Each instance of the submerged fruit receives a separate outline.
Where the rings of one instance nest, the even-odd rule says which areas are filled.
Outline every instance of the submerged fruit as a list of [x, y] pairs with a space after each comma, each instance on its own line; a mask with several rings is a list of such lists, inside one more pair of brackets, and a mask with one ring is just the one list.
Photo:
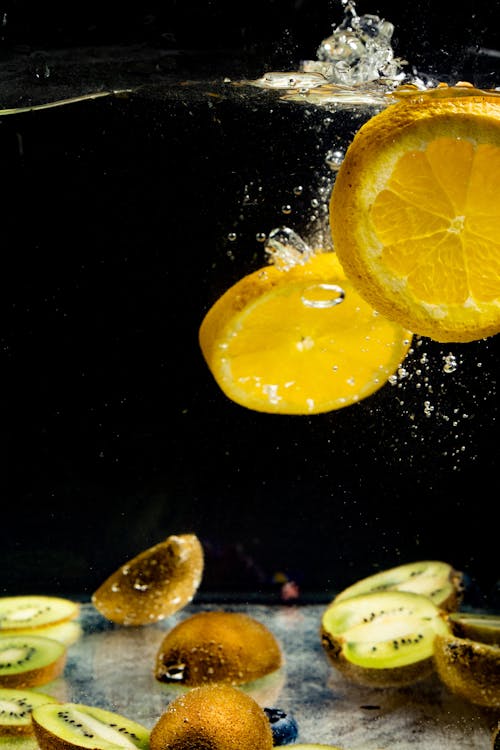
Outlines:
[[449, 633], [436, 635], [434, 647], [434, 657], [436, 670], [441, 680], [451, 691], [474, 704], [495, 709], [500, 708], [500, 646], [464, 638]]
[[52, 639], [36, 635], [1, 635], [0, 640], [0, 686], [12, 688], [28, 688], [45, 684], [53, 680], [63, 672], [66, 662], [66, 647], [61, 643]]
[[377, 314], [359, 296], [345, 276], [334, 252], [316, 253], [304, 263], [282, 270], [275, 266], [265, 267], [241, 279], [218, 300], [205, 316], [199, 331], [200, 346], [211, 373], [226, 396], [242, 406], [261, 412], [285, 414], [314, 414], [339, 409], [367, 397], [382, 387], [396, 370], [407, 353], [411, 342], [411, 333]]
[[419, 92], [387, 107], [361, 127], [348, 149], [332, 191], [330, 216], [334, 247], [348, 277], [362, 297], [379, 312], [414, 332], [444, 342], [466, 342], [497, 334], [500, 330], [500, 131], [500, 96], [495, 92], [477, 91], [469, 87], [458, 86]]
[[0, 634], [22, 630], [43, 628], [74, 619], [79, 614], [79, 605], [73, 601], [59, 597], [34, 595], [32, 596], [17, 596], [0, 598]]
[[0, 736], [21, 736], [33, 733], [32, 718], [32, 712], [35, 707], [48, 703], [58, 703], [57, 699], [44, 693], [28, 689], [0, 688]]
[[149, 750], [149, 732], [145, 727], [118, 714], [95, 707], [72, 703], [62, 704], [47, 704], [34, 709], [32, 716], [34, 731], [39, 747], [43, 750], [73, 750], [77, 748], [96, 750]]
[[463, 574], [453, 568], [450, 564], [440, 561], [419, 561], [391, 568], [374, 574], [362, 579], [340, 592], [334, 599], [338, 601], [361, 594], [390, 590], [404, 591], [428, 596], [436, 606], [448, 611], [456, 609], [461, 600], [463, 592]]
[[197, 749], [228, 750], [271, 750], [273, 746], [273, 738], [269, 722], [263, 710], [255, 700], [238, 688], [227, 685], [209, 685], [211, 686], [196, 687], [171, 702], [151, 731], [150, 744], [151, 750], [166, 750], [170, 748], [177, 750], [193, 750]]
[[155, 678], [162, 682], [170, 682], [192, 686], [218, 682], [240, 685], [260, 678], [280, 668], [282, 664], [282, 653], [276, 638], [266, 626], [248, 615], [242, 613], [219, 611], [197, 613], [180, 622], [169, 631], [164, 638], [157, 653], [155, 668]]
[[101, 584], [92, 597], [92, 603], [106, 618], [118, 624], [129, 626], [145, 625], [160, 621], [179, 610], [191, 601], [201, 582], [204, 564], [203, 549], [196, 535], [192, 534], [170, 535], [166, 540], [145, 550], [123, 565]]
[[332, 664], [347, 677], [357, 683], [378, 687], [408, 685], [426, 677], [433, 671], [433, 654], [435, 633], [447, 634], [449, 630], [442, 613], [428, 597], [413, 593], [393, 591], [361, 595], [333, 603], [324, 612], [321, 623], [321, 636], [322, 644]]

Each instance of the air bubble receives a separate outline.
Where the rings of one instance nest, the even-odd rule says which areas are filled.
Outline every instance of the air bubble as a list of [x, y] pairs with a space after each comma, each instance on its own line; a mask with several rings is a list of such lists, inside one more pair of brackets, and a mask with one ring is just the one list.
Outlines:
[[262, 243], [266, 241], [267, 237], [267, 235], [263, 232], [258, 232], [256, 235], [256, 241], [260, 243]]
[[322, 283], [313, 285], [305, 289], [301, 297], [301, 302], [307, 307], [318, 309], [325, 309], [333, 307], [343, 302], [345, 298], [345, 292], [340, 286], [332, 284]]
[[288, 215], [292, 213], [292, 206], [289, 204], [284, 204], [281, 208], [281, 210], [283, 214]]
[[295, 196], [299, 196], [302, 195], [303, 191], [303, 186], [299, 185], [293, 188], [293, 192]]
[[227, 238], [230, 242], [234, 242], [237, 238], [237, 234], [234, 232], [230, 232], [229, 234], [228, 232]]

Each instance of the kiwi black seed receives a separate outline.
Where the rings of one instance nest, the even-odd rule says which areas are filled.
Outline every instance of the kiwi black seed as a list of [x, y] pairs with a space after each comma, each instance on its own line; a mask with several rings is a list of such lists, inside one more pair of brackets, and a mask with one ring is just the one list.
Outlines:
[[36, 739], [41, 750], [65, 750], [79, 748], [97, 750], [125, 750], [148, 750], [150, 731], [143, 726], [119, 714], [96, 707], [73, 703], [62, 703], [60, 704], [48, 704], [35, 708], [32, 715], [33, 726]]
[[450, 564], [442, 561], [429, 560], [404, 564], [375, 573], [354, 583], [342, 591], [334, 598], [337, 601], [364, 594], [390, 590], [403, 591], [428, 596], [435, 605], [446, 611], [452, 611], [458, 608], [463, 598], [464, 586], [464, 578], [463, 573], [457, 570]]
[[11, 688], [29, 688], [48, 683], [60, 675], [65, 667], [67, 651], [65, 645], [55, 640], [36, 635], [0, 635], [0, 687]]
[[377, 593], [371, 593], [333, 602], [324, 612], [321, 623], [321, 642], [332, 664], [348, 678], [357, 683], [375, 687], [398, 686], [411, 684], [428, 676], [434, 670], [433, 655], [433, 646], [436, 633], [450, 633], [444, 613], [426, 596], [412, 593], [390, 590]]
[[21, 630], [41, 628], [74, 619], [79, 613], [79, 605], [71, 600], [59, 597], [34, 595], [26, 596], [0, 597], [0, 634], [13, 633]]
[[0, 688], [0, 736], [19, 736], [31, 734], [33, 730], [32, 723], [32, 712], [35, 707], [48, 703], [57, 703], [57, 699], [44, 693], [28, 689]]

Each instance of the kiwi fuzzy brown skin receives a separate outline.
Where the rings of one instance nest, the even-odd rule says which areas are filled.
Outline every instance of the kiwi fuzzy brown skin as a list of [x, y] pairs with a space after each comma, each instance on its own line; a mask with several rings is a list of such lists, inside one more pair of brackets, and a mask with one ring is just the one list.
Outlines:
[[437, 634], [435, 638], [434, 655], [435, 668], [439, 677], [449, 690], [473, 704], [488, 708], [500, 709], [500, 646], [483, 643], [451, 634], [447, 635]]
[[35, 737], [41, 750], [74, 750], [78, 748], [94, 750], [104, 749], [109, 750], [131, 750], [135, 747], [139, 750], [149, 750], [149, 732], [145, 727], [118, 714], [96, 707], [73, 703], [61, 703], [41, 706], [33, 709], [32, 720]]
[[202, 546], [195, 534], [170, 535], [166, 540], [145, 550], [124, 564], [103, 582], [92, 596], [92, 603], [103, 616], [114, 623], [127, 626], [137, 626], [155, 623], [177, 612], [192, 600], [201, 582], [204, 565], [204, 558]]
[[63, 643], [37, 635], [1, 635], [0, 640], [0, 687], [23, 689], [43, 685], [59, 677], [64, 670], [67, 658], [67, 650]]
[[334, 601], [339, 601], [350, 597], [368, 593], [389, 590], [407, 591], [428, 596], [441, 610], [448, 612], [455, 611], [460, 605], [463, 599], [464, 591], [464, 575], [450, 564], [442, 561], [432, 560], [425, 560], [401, 565], [378, 572], [361, 579], [337, 594]]
[[195, 687], [172, 701], [152, 729], [150, 737], [150, 750], [235, 750], [273, 750], [273, 737], [269, 721], [263, 710], [256, 701], [238, 687], [218, 684]]
[[33, 733], [33, 728], [31, 716], [32, 712], [35, 707], [44, 703], [58, 703], [57, 699], [47, 694], [29, 689], [18, 689], [0, 688], [0, 737], [19, 737], [29, 735]]
[[215, 610], [197, 613], [180, 622], [166, 634], [158, 650], [154, 673], [157, 680], [163, 682], [194, 686], [217, 682], [239, 685], [261, 678], [279, 669], [283, 662], [281, 648], [275, 637], [267, 627], [247, 614]]

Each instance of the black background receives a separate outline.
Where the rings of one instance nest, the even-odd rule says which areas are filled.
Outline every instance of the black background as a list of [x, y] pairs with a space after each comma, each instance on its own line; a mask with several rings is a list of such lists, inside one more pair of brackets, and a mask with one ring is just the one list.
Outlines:
[[[279, 596], [282, 578], [295, 579], [303, 597], [324, 597], [379, 568], [423, 558], [445, 558], [469, 574], [469, 603], [488, 608], [497, 606], [498, 438], [498, 339], [466, 345], [441, 345], [421, 339], [405, 364], [409, 376], [349, 409], [312, 418], [255, 414], [228, 401], [214, 383], [198, 350], [197, 331], [204, 314], [225, 288], [264, 263], [263, 249], [254, 236], [284, 222], [281, 209], [298, 183], [306, 187], [288, 222], [301, 232], [324, 171], [325, 149], [353, 134], [363, 121], [352, 112], [332, 115], [328, 124], [323, 112], [217, 84], [209, 97], [197, 81], [220, 81], [220, 70], [231, 76], [297, 68], [301, 58], [314, 59], [319, 43], [343, 16], [336, 3], [282, 1], [250, 4], [196, 3], [143, 4], [130, 9], [116, 4], [4, 5], [2, 106], [59, 99], [81, 83], [58, 53], [92, 47], [105, 60], [107, 48], [155, 49], [166, 70], [167, 90], [152, 63], [112, 67], [112, 75], [142, 83], [135, 94], [2, 117], [0, 124], [2, 179], [0, 336], [2, 471], [1, 551], [2, 593], [89, 593], [122, 562], [171, 533], [196, 532], [205, 547], [207, 564], [201, 593], [211, 596]], [[473, 3], [467, 7], [428, 2], [405, 3], [359, 3], [358, 12], [376, 13], [395, 23], [394, 50], [421, 70], [494, 81], [496, 58], [480, 50], [495, 49], [498, 3]], [[444, 373], [443, 362], [451, 351], [459, 363], [454, 373]], [[101, 89], [111, 74], [100, 69], [92, 82]]]

